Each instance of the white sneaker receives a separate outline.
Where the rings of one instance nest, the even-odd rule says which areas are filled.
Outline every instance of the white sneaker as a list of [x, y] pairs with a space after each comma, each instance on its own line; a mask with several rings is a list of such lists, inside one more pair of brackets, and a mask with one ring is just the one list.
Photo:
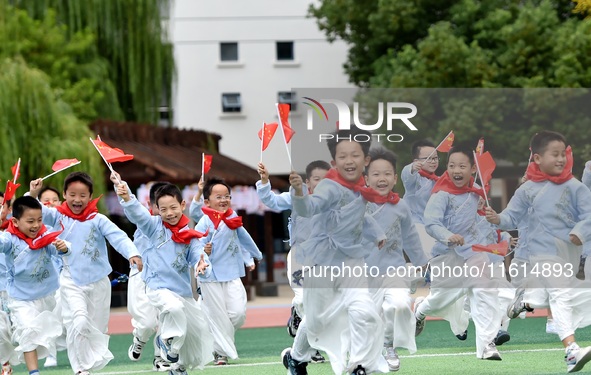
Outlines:
[[2, 365], [0, 374], [3, 375], [12, 375], [13, 372], [12, 369], [11, 365], [7, 362], [6, 363]]
[[580, 348], [576, 343], [571, 343], [566, 349], [565, 361], [567, 365], [567, 371], [568, 373], [580, 371], [583, 368], [585, 364], [591, 360], [591, 347]]
[[45, 364], [44, 362], [44, 367], [56, 367], [57, 365], [57, 361], [56, 357], [50, 356], [49, 355], [46, 359]]
[[129, 347], [128, 352], [128, 356], [131, 361], [138, 361], [140, 358], [144, 347], [146, 343], [141, 341], [136, 337], [134, 336], [132, 345]]
[[400, 368], [400, 360], [396, 351], [392, 346], [387, 346], [389, 347], [385, 347], [385, 351], [384, 358], [385, 358], [387, 363], [390, 371], [398, 371]]
[[158, 356], [155, 356], [153, 362], [153, 371], [160, 372], [167, 372], [172, 369], [171, 368], [171, 364], [165, 361], [162, 357]]
[[502, 360], [502, 359], [498, 350], [495, 344], [491, 342], [486, 347], [483, 352], [482, 359], [489, 360]]
[[414, 308], [414, 313], [416, 321], [415, 333], [415, 337], [421, 334], [423, 330], [425, 325], [425, 320], [426, 318], [423, 314], [420, 318], [418, 314], [417, 316], [418, 306], [424, 301], [425, 297], [420, 296], [415, 299]]

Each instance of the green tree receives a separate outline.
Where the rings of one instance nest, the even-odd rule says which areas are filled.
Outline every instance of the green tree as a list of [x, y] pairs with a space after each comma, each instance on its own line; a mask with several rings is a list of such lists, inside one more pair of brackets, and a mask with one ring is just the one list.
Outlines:
[[[98, 55], [104, 59], [110, 80], [116, 89], [120, 112], [126, 120], [153, 123], [158, 123], [159, 117], [158, 107], [164, 103], [171, 107], [172, 87], [175, 71], [172, 45], [168, 40], [167, 31], [163, 24], [163, 19], [171, 5], [170, 0], [90, 0], [86, 1], [72, 0], [9, 0], [14, 6], [27, 10], [34, 19], [45, 19], [48, 13], [55, 12], [57, 22], [61, 25], [65, 25], [68, 38], [79, 40], [77, 36], [81, 33], [90, 33], [93, 37], [93, 43]], [[90, 85], [84, 89], [92, 90], [94, 86]], [[100, 107], [103, 111], [109, 108]], [[99, 69], [96, 65], [91, 69]], [[99, 111], [99, 117], [104, 117]]]
[[[88, 139], [92, 134], [88, 127], [75, 116], [69, 106], [57, 97], [51, 87], [49, 77], [39, 70], [28, 67], [22, 59], [1, 59], [0, 64], [0, 133], [0, 146], [2, 153], [0, 160], [0, 169], [4, 178], [11, 178], [9, 172], [12, 165], [21, 157], [21, 176], [18, 181], [22, 185], [17, 194], [22, 194], [28, 190], [29, 181], [52, 172], [51, 167], [55, 160], [76, 157], [83, 163], [70, 170], [84, 170], [97, 179], [96, 195], [104, 191], [104, 185], [98, 179], [103, 176], [102, 169], [102, 161]], [[44, 183], [61, 189], [65, 172], [49, 179]], [[5, 179], [1, 185], [4, 191]]]

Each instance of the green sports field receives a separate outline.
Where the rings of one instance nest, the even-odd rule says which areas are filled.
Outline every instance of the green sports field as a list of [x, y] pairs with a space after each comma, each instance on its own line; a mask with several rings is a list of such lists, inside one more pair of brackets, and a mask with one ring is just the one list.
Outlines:
[[[566, 367], [563, 361], [564, 353], [556, 335], [545, 334], [545, 318], [529, 318], [524, 320], [518, 319], [511, 323], [511, 341], [499, 347], [503, 361], [485, 361], [476, 359], [473, 326], [469, 327], [469, 338], [462, 342], [456, 339], [449, 329], [448, 323], [441, 321], [428, 321], [424, 333], [417, 338], [418, 352], [413, 355], [401, 350], [401, 365], [400, 374], [497, 374], [501, 375], [552, 374], [566, 374]], [[242, 329], [236, 335], [237, 346], [241, 358], [227, 366], [207, 366], [204, 371], [194, 370], [189, 374], [231, 375], [246, 374], [274, 375], [287, 373], [279, 359], [282, 350], [292, 343], [284, 328], [265, 328], [261, 329]], [[97, 373], [114, 375], [151, 373], [151, 360], [148, 354], [153, 353], [151, 345], [145, 348], [145, 357], [134, 364], [127, 359], [127, 349], [131, 341], [131, 335], [113, 335], [110, 346], [115, 358], [107, 367]], [[71, 374], [65, 353], [58, 354], [59, 367], [48, 370], [41, 369], [42, 374]], [[329, 363], [322, 364], [310, 364], [307, 371], [311, 375], [332, 374]], [[591, 328], [577, 331], [578, 341], [581, 346], [591, 345]], [[15, 375], [27, 373], [25, 366], [21, 365], [15, 368]], [[591, 374], [591, 362], [582, 372]]]

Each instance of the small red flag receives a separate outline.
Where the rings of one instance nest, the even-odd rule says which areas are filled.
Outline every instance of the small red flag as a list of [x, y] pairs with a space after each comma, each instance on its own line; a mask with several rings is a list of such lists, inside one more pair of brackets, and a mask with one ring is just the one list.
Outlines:
[[503, 257], [507, 255], [509, 247], [508, 243], [505, 239], [503, 242], [487, 245], [472, 245], [472, 249], [473, 251], [484, 252], [488, 252], [492, 254], [503, 256]]
[[63, 169], [67, 168], [80, 162], [75, 158], [73, 159], [62, 159], [58, 160], [53, 164], [52, 169], [54, 171], [59, 171]]
[[213, 155], [205, 155], [204, 153], [203, 158], [203, 174], [207, 174], [211, 167]]
[[480, 172], [481, 181], [483, 186], [487, 186], [492, 178], [492, 174], [496, 168], [496, 164], [491, 155], [488, 151], [480, 155], [476, 154], [477, 165]]
[[452, 130], [450, 132], [446, 137], [439, 145], [436, 149], [437, 151], [442, 152], [448, 152], [452, 148], [455, 136]]
[[217, 230], [223, 218], [224, 213], [214, 210], [204, 206], [202, 209], [203, 213], [209, 217], [213, 224], [215, 229]]
[[20, 184], [16, 184], [12, 182], [14, 181], [9, 180], [7, 183], [6, 192], [5, 190], [4, 196], [3, 205], [7, 202], [11, 200], [14, 196], [19, 186], [20, 188]]
[[295, 133], [295, 132], [291, 127], [288, 120], [290, 111], [290, 105], [285, 103], [279, 103], [277, 105], [279, 116], [280, 123], [282, 127], [286, 143], [288, 144]]
[[130, 154], [126, 154], [120, 149], [111, 147], [101, 140], [100, 139], [92, 140], [92, 141], [96, 146], [99, 152], [103, 157], [107, 163], [122, 162], [131, 160], [135, 157]]
[[17, 161], [13, 167], [11, 167], [11, 171], [13, 176], [13, 180], [16, 181], [20, 176], [20, 165], [18, 161]]
[[480, 138], [477, 145], [476, 150], [477, 151], [475, 151], [477, 155], [482, 155], [484, 152], [484, 138]]
[[258, 135], [260, 140], [261, 138], [262, 142], [262, 150], [264, 151], [268, 146], [270, 142], [274, 136], [276, 131], [278, 127], [278, 123], [271, 123], [269, 124], [265, 123], [263, 127], [263, 129], [259, 130]]

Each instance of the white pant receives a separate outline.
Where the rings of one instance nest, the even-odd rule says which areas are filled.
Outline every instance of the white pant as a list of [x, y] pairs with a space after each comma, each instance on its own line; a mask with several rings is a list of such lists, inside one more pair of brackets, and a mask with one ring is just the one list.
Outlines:
[[178, 354], [179, 358], [178, 364], [191, 368], [197, 367], [201, 369], [209, 362], [213, 361], [213, 339], [209, 331], [208, 324], [200, 302], [191, 297], [183, 297], [167, 289], [152, 290], [147, 287], [146, 294], [151, 304], [158, 312], [159, 316], [160, 334], [163, 341], [171, 340], [171, 352]]
[[[476, 329], [476, 356], [481, 359], [485, 347], [495, 339], [500, 323], [498, 296], [497, 291], [494, 287], [494, 282], [487, 276], [477, 279], [433, 278], [429, 295], [418, 307], [417, 313], [427, 316], [435, 316], [447, 319], [461, 317], [464, 303], [464, 297], [467, 296], [473, 321]], [[442, 265], [462, 268], [465, 263], [469, 266], [480, 267], [488, 262], [487, 254], [477, 254], [466, 260], [451, 250], [449, 253], [431, 259], [432, 272], [435, 267], [443, 269]], [[462, 332], [455, 332], [458, 328], [449, 322], [455, 334]], [[463, 283], [464, 287], [457, 286]]]
[[[129, 312], [132, 316], [131, 323], [133, 327], [133, 336], [143, 342], [148, 342], [153, 334], [157, 332], [158, 324], [158, 310], [151, 304], [149, 299], [146, 294], [146, 285], [142, 278], [142, 276], [137, 269], [133, 268], [130, 272], [130, 276], [128, 282], [127, 307]], [[155, 355], [159, 353], [157, 346], [155, 346]]]
[[424, 224], [419, 223], [415, 223], [415, 227], [419, 236], [421, 243], [422, 247], [428, 260], [432, 257], [432, 250], [436, 242], [437, 241], [426, 232]]
[[411, 354], [416, 353], [415, 328], [415, 318], [411, 306], [410, 290], [407, 288], [385, 288], [374, 288], [370, 289], [373, 300], [381, 314], [383, 319], [385, 332], [384, 337], [384, 346], [391, 346], [395, 348], [407, 348]]
[[111, 286], [108, 277], [84, 286], [79, 286], [74, 283], [67, 268], [63, 268], [60, 278], [60, 291], [62, 299], [62, 307], [63, 319], [67, 334], [67, 348], [69, 360], [74, 373], [85, 370], [99, 370], [106, 366], [113, 356], [108, 347], [110, 338], [107, 334], [111, 297]]
[[236, 279], [228, 282], [200, 282], [203, 301], [203, 306], [210, 324], [210, 329], [214, 338], [214, 351], [220, 355], [224, 355], [232, 359], [237, 359], [238, 355], [235, 345], [235, 331], [241, 327], [244, 323], [246, 318], [246, 291], [240, 279]]
[[[313, 347], [326, 352], [329, 357], [334, 374], [340, 374], [346, 371], [350, 373], [359, 365], [363, 366], [368, 373], [377, 372], [388, 372], [388, 366], [382, 355], [384, 332], [383, 322], [369, 294], [366, 278], [337, 278], [332, 283], [332, 287], [327, 287], [327, 280], [319, 280], [313, 277], [307, 277], [304, 291], [305, 323], [308, 341]], [[345, 261], [347, 267], [363, 267], [364, 263], [362, 259], [353, 259]], [[299, 353], [307, 351], [296, 349]], [[341, 287], [344, 283], [348, 288]], [[298, 333], [302, 329], [301, 324]]]
[[60, 327], [61, 327], [62, 333], [56, 340], [56, 347], [57, 351], [65, 351], [67, 348], [66, 336], [66, 331], [65, 327], [63, 323], [62, 304], [62, 300], [60, 291], [61, 290], [57, 289], [54, 296], [55, 300], [55, 304], [54, 313], [58, 319]]
[[296, 310], [297, 314], [301, 317], [305, 316], [304, 315], [303, 298], [303, 282], [302, 265], [297, 262], [295, 254], [297, 250], [295, 246], [292, 246], [291, 250], [287, 255], [287, 272], [289, 284], [292, 289], [294, 293], [294, 297], [292, 300], [292, 305]]
[[14, 350], [15, 346], [13, 345], [11, 337], [12, 335], [12, 328], [10, 318], [8, 312], [8, 299], [6, 291], [0, 291], [0, 365], [6, 362], [10, 362], [12, 364], [19, 364], [17, 353]]
[[14, 329], [12, 340], [19, 345], [15, 349], [20, 361], [24, 363], [24, 353], [36, 350], [39, 359], [56, 355], [56, 347], [55, 342], [62, 332], [62, 327], [59, 320], [53, 311], [55, 307], [55, 300], [53, 294], [40, 299], [29, 301], [22, 301], [9, 298], [9, 307]]

